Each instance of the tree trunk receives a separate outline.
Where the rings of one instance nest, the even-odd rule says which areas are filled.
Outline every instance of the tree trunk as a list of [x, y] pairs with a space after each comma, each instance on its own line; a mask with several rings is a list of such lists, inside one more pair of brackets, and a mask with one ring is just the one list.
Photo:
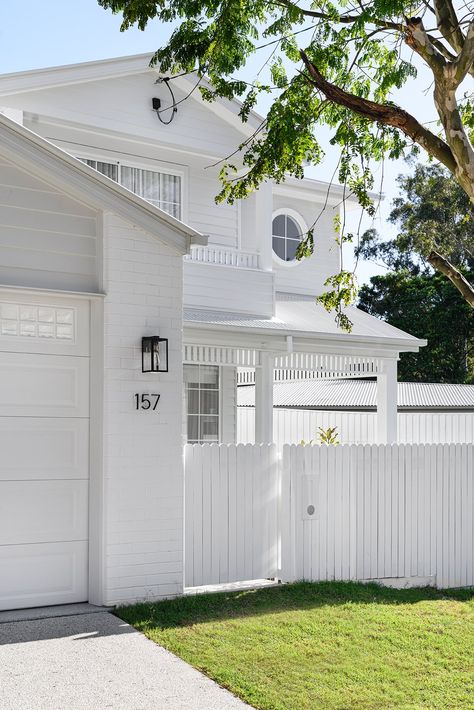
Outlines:
[[444, 257], [433, 250], [427, 257], [428, 262], [438, 271], [446, 276], [450, 280], [470, 306], [474, 308], [474, 288], [465, 278], [458, 269], [457, 269]]

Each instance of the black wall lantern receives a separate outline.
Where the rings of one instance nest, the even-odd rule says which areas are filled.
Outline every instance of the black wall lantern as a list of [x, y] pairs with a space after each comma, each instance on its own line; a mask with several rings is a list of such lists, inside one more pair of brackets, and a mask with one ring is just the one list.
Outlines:
[[156, 336], [142, 337], [142, 372], [168, 372], [168, 339]]

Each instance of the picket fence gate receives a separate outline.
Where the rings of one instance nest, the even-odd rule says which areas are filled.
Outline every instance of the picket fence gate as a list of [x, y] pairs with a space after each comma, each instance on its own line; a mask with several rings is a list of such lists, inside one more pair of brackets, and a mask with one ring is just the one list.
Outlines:
[[277, 577], [279, 570], [279, 513], [280, 493], [279, 486], [280, 474], [278, 457], [275, 445], [197, 445], [185, 445], [185, 586], [189, 587]]
[[275, 445], [186, 445], [185, 450], [185, 587], [278, 577], [282, 580], [377, 580], [396, 586], [432, 584], [444, 588], [474, 585], [474, 446], [470, 444], [418, 444], [321, 446], [285, 445], [281, 455]]

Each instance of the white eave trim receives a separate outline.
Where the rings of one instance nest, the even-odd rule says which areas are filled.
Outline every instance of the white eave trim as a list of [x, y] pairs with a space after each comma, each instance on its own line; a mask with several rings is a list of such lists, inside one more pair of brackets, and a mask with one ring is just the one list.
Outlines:
[[[153, 52], [141, 54], [39, 69], [0, 75], [0, 96], [7, 96], [89, 82], [122, 77], [145, 72], [159, 74], [159, 67], [149, 67]], [[243, 124], [238, 115], [242, 104], [236, 99], [230, 101], [219, 98], [211, 104], [203, 101], [199, 92], [191, 93], [193, 99], [208, 107], [244, 135], [251, 135], [264, 119], [254, 111], [250, 112], [248, 122]], [[193, 87], [193, 76], [173, 79], [187, 92]]]
[[132, 224], [139, 227], [156, 238], [161, 242], [183, 254], [187, 253], [192, 244], [206, 245], [208, 240], [205, 236], [137, 196], [125, 188], [99, 173], [67, 153], [31, 131], [0, 115], [0, 130], [2, 135], [0, 143], [0, 153], [17, 166], [28, 170], [57, 189], [71, 193], [68, 188], [72, 188], [72, 195], [99, 210], [113, 212]]
[[321, 332], [312, 332], [293, 330], [273, 330], [265, 328], [254, 328], [243, 326], [232, 327], [227, 325], [187, 321], [183, 323], [186, 343], [186, 334], [193, 336], [193, 342], [197, 343], [196, 332], [200, 332], [203, 344], [208, 344], [205, 334], [215, 338], [217, 333], [221, 334], [219, 344], [235, 345], [235, 338], [242, 340], [242, 334], [246, 337], [245, 346], [256, 340], [263, 342], [267, 341], [270, 348], [270, 342], [278, 345], [277, 350], [287, 350], [287, 336], [293, 337], [294, 351], [298, 351], [298, 344], [305, 350], [311, 351], [322, 346], [325, 352], [342, 352], [341, 347], [346, 352], [370, 348], [374, 355], [380, 355], [383, 351], [398, 352], [418, 352], [419, 348], [427, 345], [427, 340], [414, 338], [410, 339], [385, 337], [369, 335], [333, 334]]
[[148, 66], [153, 53], [146, 53], [137, 55], [65, 65], [30, 70], [0, 75], [0, 96], [14, 95], [34, 91], [54, 88], [111, 78], [117, 78], [141, 72], [152, 72], [156, 71]]
[[[275, 195], [292, 199], [296, 198], [308, 200], [317, 197], [332, 207], [337, 208], [344, 202], [349, 209], [354, 209], [359, 206], [358, 200], [354, 194], [336, 182], [332, 184], [312, 178], [306, 177], [299, 179], [290, 176], [285, 182], [273, 185], [273, 192]], [[383, 195], [369, 191], [369, 195], [373, 200], [384, 199]]]

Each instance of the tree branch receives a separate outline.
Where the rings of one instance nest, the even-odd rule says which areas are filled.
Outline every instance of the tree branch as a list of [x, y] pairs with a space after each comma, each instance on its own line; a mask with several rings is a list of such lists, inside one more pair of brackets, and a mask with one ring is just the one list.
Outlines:
[[407, 18], [406, 41], [409, 46], [422, 57], [433, 73], [434, 81], [434, 102], [444, 129], [446, 143], [450, 148], [456, 164], [456, 168], [453, 173], [470, 198], [474, 203], [474, 152], [460, 114], [456, 97], [456, 89], [469, 71], [472, 73], [474, 58], [474, 21], [470, 24], [467, 36], [463, 41], [461, 49], [454, 61], [448, 62], [436, 49], [431, 43], [424, 28], [421, 18]]
[[457, 166], [452, 150], [447, 143], [420, 124], [412, 115], [397, 106], [381, 104], [362, 98], [341, 89], [325, 79], [303, 50], [301, 50], [300, 55], [309, 73], [308, 80], [325, 95], [328, 100], [345, 107], [366, 118], [371, 121], [394, 127], [400, 130], [407, 136], [427, 150], [434, 157], [446, 166], [454, 174]]
[[449, 52], [439, 51], [438, 46], [426, 32], [421, 18], [406, 18], [406, 26], [405, 41], [426, 63], [431, 69], [438, 80], [449, 80], [456, 89], [468, 73], [473, 74], [474, 54], [474, 21], [470, 23], [468, 31], [458, 55], [454, 56]]
[[461, 294], [464, 299], [474, 308], [474, 288], [466, 279], [460, 271], [449, 262], [450, 261], [435, 251], [433, 251], [428, 255], [427, 260], [433, 267], [435, 269], [447, 277]]
[[[300, 7], [290, 0], [279, 0], [276, 4], [299, 11], [304, 16], [333, 22], [343, 24], [352, 24], [360, 20], [360, 15], [341, 15], [336, 19], [325, 12], [306, 9]], [[371, 19], [367, 22], [381, 30], [392, 30], [402, 34], [406, 35], [406, 26], [402, 23], [375, 19]], [[457, 55], [453, 53], [439, 39], [430, 34], [425, 35], [433, 47], [448, 61], [454, 61]], [[474, 76], [474, 71], [472, 68], [468, 71]], [[430, 8], [434, 12], [432, 8]]]
[[439, 52], [431, 41], [426, 32], [421, 18], [416, 17], [406, 18], [405, 39], [406, 44], [420, 56], [432, 70], [435, 76], [441, 76], [447, 63], [443, 54]]
[[472, 21], [469, 26], [462, 48], [458, 55], [452, 64], [453, 70], [453, 78], [456, 88], [462, 82], [465, 77], [472, 69], [474, 61], [474, 21]]
[[434, 0], [434, 6], [437, 23], [438, 28], [444, 38], [457, 54], [461, 51], [464, 43], [464, 36], [460, 28], [459, 22], [453, 5], [451, 0]]

